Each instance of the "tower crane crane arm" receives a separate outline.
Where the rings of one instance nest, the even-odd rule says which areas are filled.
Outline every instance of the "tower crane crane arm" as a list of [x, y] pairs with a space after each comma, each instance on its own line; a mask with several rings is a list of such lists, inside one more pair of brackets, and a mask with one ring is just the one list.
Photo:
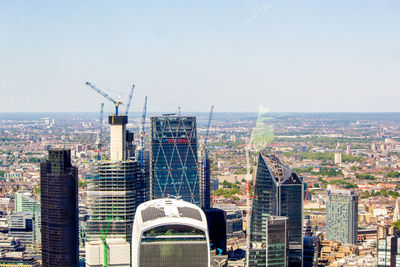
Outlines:
[[115, 105], [115, 112], [117, 116], [118, 114], [118, 106], [123, 103], [121, 101], [117, 101], [115, 100], [103, 91], [98, 88], [89, 82], [86, 82], [85, 84], [90, 87], [97, 92], [107, 99]]

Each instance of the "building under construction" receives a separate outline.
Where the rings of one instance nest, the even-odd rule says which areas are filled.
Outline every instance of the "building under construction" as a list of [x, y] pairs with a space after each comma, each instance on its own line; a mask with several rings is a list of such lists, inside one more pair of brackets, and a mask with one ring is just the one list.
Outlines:
[[[104, 238], [123, 238], [129, 243], [131, 239], [132, 226], [135, 213], [137, 206], [144, 201], [145, 195], [145, 183], [143, 174], [140, 167], [140, 163], [134, 159], [133, 143], [133, 133], [126, 130], [126, 126], [128, 119], [126, 115], [115, 115], [109, 116], [110, 130], [110, 160], [101, 160], [96, 163], [93, 173], [88, 179], [87, 192], [87, 202], [89, 214], [89, 219], [87, 223], [87, 241], [95, 241]], [[106, 232], [106, 237], [103, 236]]]
[[88, 179], [87, 194], [87, 198], [90, 218], [87, 225], [87, 240], [92, 241], [99, 240], [101, 236], [101, 230], [106, 231], [108, 226], [108, 237], [117, 238], [122, 238], [129, 242], [131, 237], [132, 226], [136, 208], [142, 201], [143, 189], [143, 181], [139, 163], [135, 161], [130, 160], [126, 161], [102, 161], [97, 164], [94, 175]]

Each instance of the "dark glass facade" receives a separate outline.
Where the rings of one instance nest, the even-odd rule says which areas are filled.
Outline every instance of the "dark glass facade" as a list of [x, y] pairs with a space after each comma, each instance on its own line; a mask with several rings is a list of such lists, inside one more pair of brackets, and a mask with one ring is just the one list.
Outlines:
[[172, 226], [166, 226], [155, 228], [143, 233], [140, 243], [140, 267], [163, 267], [167, 266], [182, 267], [208, 267], [208, 245], [205, 233], [198, 229], [187, 226], [176, 225]]
[[42, 266], [45, 267], [71, 267], [78, 266], [78, 248], [78, 189], [77, 185], [78, 179], [78, 172], [76, 167], [73, 167], [71, 163], [70, 150], [62, 149], [50, 149], [48, 160], [41, 163], [41, 223], [42, 245]]
[[208, 226], [211, 249], [216, 250], [224, 255], [226, 254], [227, 250], [227, 234], [226, 215], [225, 211], [219, 209], [213, 208], [208, 209], [203, 210], [207, 218], [207, 222]]
[[196, 122], [196, 117], [191, 117], [164, 116], [160, 117], [151, 117], [151, 140], [150, 159], [151, 199], [166, 197], [169, 195], [174, 196], [179, 196], [184, 200], [200, 206], [201, 205], [199, 175], [198, 168], [197, 145]]
[[301, 266], [302, 262], [302, 247], [303, 249], [302, 222], [303, 184], [300, 178], [294, 172], [284, 165], [275, 156], [267, 155], [263, 150], [259, 154], [251, 216], [250, 227], [250, 244], [248, 256], [249, 266], [264, 266], [267, 262], [266, 248], [269, 243], [267, 236], [266, 227], [270, 215], [275, 216], [284, 216], [288, 218], [288, 227], [289, 259], [289, 266]]
[[287, 263], [288, 247], [288, 230], [287, 226], [288, 222], [288, 218], [281, 216], [269, 216], [267, 222], [266, 228], [267, 238], [267, 248], [266, 252], [267, 258], [267, 266], [280, 266], [282, 267], [287, 266], [288, 262]]
[[200, 173], [200, 181], [201, 189], [200, 187], [201, 201], [201, 208], [206, 209], [210, 209], [211, 191], [210, 183], [211, 177], [211, 161], [208, 156], [208, 152], [204, 151], [202, 158], [199, 165]]
[[308, 236], [304, 237], [304, 252], [303, 259], [304, 259], [303, 263], [303, 267], [311, 267], [316, 266], [318, 259], [318, 258], [320, 243], [318, 238], [314, 236]]

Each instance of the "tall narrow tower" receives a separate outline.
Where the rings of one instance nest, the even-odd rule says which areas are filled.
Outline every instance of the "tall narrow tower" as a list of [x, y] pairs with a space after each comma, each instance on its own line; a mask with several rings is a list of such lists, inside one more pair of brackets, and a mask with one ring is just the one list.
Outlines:
[[126, 145], [127, 140], [126, 139], [127, 132], [126, 131], [126, 125], [128, 121], [128, 117], [121, 115], [113, 115], [109, 117], [110, 131], [110, 157], [111, 161], [120, 161], [125, 160], [127, 156]]
[[358, 197], [354, 191], [346, 190], [328, 190], [328, 200], [326, 204], [326, 239], [338, 241], [349, 244], [354, 244], [357, 242], [358, 230]]
[[[269, 263], [278, 261], [283, 263], [288, 261], [288, 265], [283, 264], [279, 266], [302, 266], [303, 258], [303, 233], [302, 229], [303, 211], [303, 183], [296, 173], [280, 162], [278, 158], [272, 155], [268, 155], [264, 151], [260, 151], [259, 156], [255, 181], [254, 195], [251, 213], [250, 214], [250, 242], [248, 250], [248, 266], [265, 266]], [[282, 216], [287, 217], [287, 223], [285, 227], [288, 231], [288, 242], [281, 242], [288, 246], [288, 254], [284, 253], [268, 253], [277, 248], [275, 243], [269, 237], [267, 227], [270, 223], [271, 216]], [[286, 251], [282, 246], [281, 251]]]
[[41, 163], [41, 209], [42, 255], [43, 267], [73, 267], [78, 266], [79, 257], [78, 236], [78, 191], [77, 187], [78, 171], [76, 167], [72, 166], [71, 161], [70, 150], [64, 149], [50, 149], [48, 160]]
[[163, 198], [170, 195], [180, 197], [184, 200], [200, 206], [201, 204], [200, 190], [201, 185], [199, 180], [196, 123], [196, 117], [175, 116], [168, 114], [161, 117], [151, 117], [151, 123], [150, 127], [151, 131], [150, 160], [150, 180], [151, 199]]
[[400, 218], [399, 202], [398, 199], [396, 199], [396, 203], [394, 211], [393, 222], [393, 223], [399, 220]]

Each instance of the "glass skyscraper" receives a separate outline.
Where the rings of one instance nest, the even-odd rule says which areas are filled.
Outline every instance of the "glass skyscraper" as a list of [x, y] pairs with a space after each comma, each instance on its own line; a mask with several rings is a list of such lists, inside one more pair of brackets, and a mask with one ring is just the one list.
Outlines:
[[202, 159], [199, 162], [200, 185], [201, 204], [201, 208], [205, 209], [209, 209], [210, 207], [211, 195], [211, 189], [210, 185], [211, 179], [211, 161], [208, 155], [208, 151], [204, 151], [202, 155]]
[[[288, 244], [289, 249], [288, 258], [289, 266], [301, 266], [303, 255], [302, 214], [303, 194], [303, 183], [296, 173], [280, 162], [278, 158], [272, 155], [267, 155], [264, 151], [260, 151], [259, 156], [255, 182], [254, 196], [252, 206], [250, 222], [249, 237], [248, 266], [265, 266], [270, 259], [271, 255], [267, 254], [267, 248], [270, 244], [271, 239], [268, 238], [267, 226], [270, 216], [284, 216], [288, 218], [287, 228], [288, 230]], [[283, 263], [273, 266], [283, 266], [284, 259], [274, 261]], [[275, 257], [282, 257], [283, 254], [275, 254]]]
[[78, 172], [77, 167], [72, 166], [71, 161], [70, 150], [64, 149], [49, 149], [49, 157], [47, 161], [41, 163], [41, 176], [40, 180], [41, 190], [41, 222], [42, 244], [42, 267], [52, 267], [56, 266], [61, 267], [71, 267], [78, 266], [78, 202], [78, 189], [77, 185], [78, 179]]
[[160, 117], [151, 117], [151, 126], [150, 169], [150, 180], [151, 199], [155, 199], [169, 196], [177, 196], [184, 200], [200, 206], [201, 204], [200, 190], [201, 185], [199, 179], [197, 147], [196, 117], [188, 117], [164, 115]]
[[358, 196], [354, 194], [354, 191], [344, 190], [328, 190], [328, 200], [326, 206], [326, 239], [338, 241], [349, 244], [354, 244], [357, 242], [358, 230]]

